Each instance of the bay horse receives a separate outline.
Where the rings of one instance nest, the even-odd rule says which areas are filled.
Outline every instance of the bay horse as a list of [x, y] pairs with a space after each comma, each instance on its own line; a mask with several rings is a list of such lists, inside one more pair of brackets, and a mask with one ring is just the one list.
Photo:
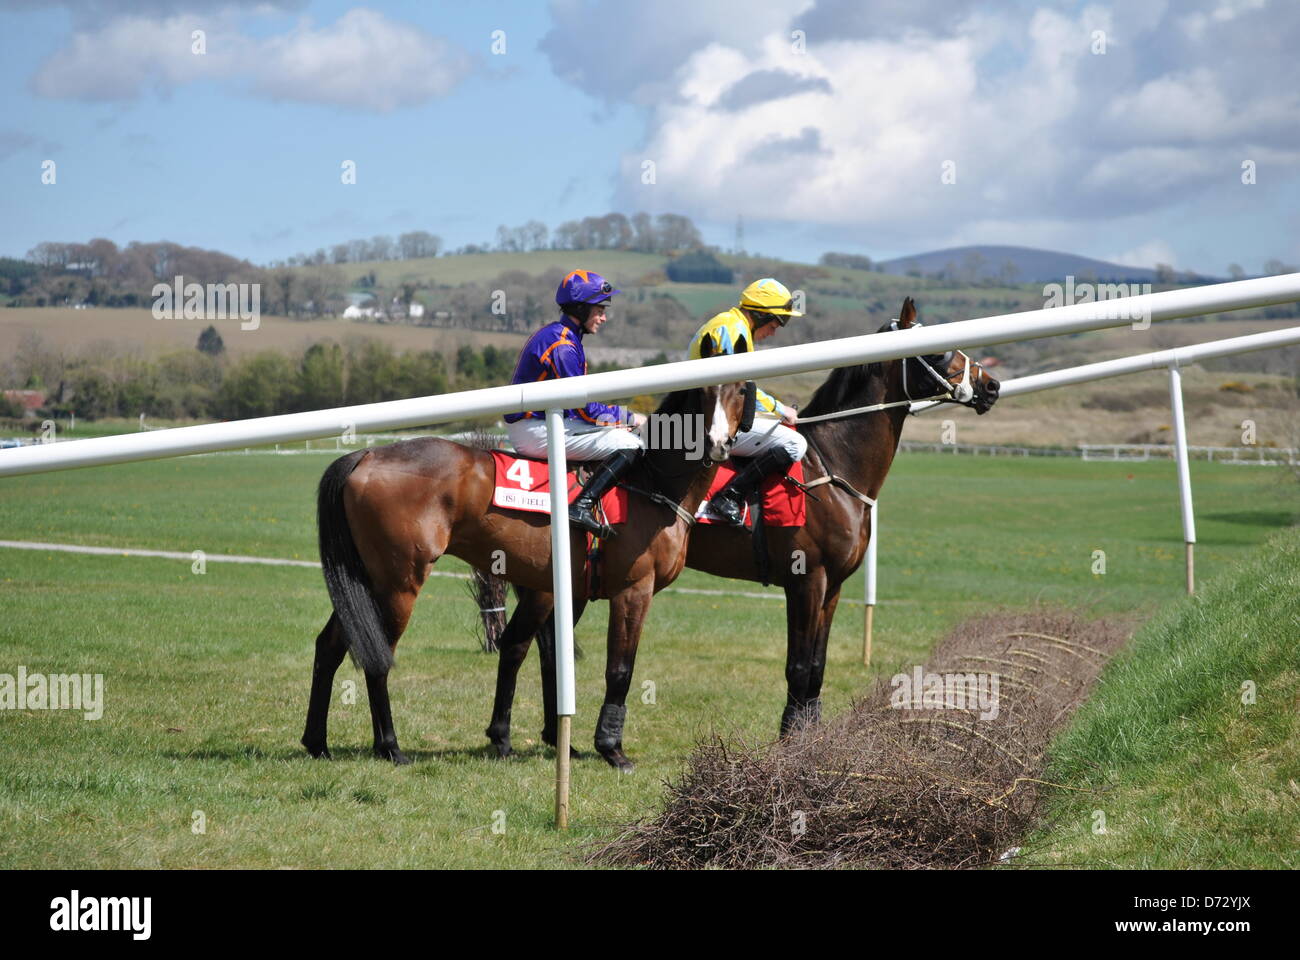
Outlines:
[[[784, 737], [801, 724], [820, 720], [820, 698], [829, 634], [843, 583], [863, 562], [870, 534], [869, 512], [882, 487], [894, 459], [911, 402], [934, 399], [970, 406], [982, 415], [995, 404], [1001, 385], [963, 351], [835, 368], [799, 414], [798, 430], [809, 440], [804, 460], [804, 482], [815, 486], [808, 492], [804, 527], [764, 527], [766, 555], [772, 559], [767, 581], [783, 587], [787, 604], [787, 703], [781, 718], [780, 733]], [[763, 582], [750, 530], [719, 524], [699, 524], [691, 531], [686, 566], [719, 576]], [[915, 302], [907, 297], [897, 318], [877, 332], [906, 329], [918, 324]], [[531, 621], [551, 597], [537, 597], [526, 615]], [[621, 725], [606, 732], [621, 741]], [[790, 559], [801, 555], [798, 573]], [[550, 671], [543, 665], [544, 685]]]
[[[302, 743], [313, 757], [329, 758], [326, 730], [333, 678], [347, 652], [365, 674], [373, 728], [375, 755], [401, 765], [410, 762], [398, 747], [386, 684], [394, 652], [432, 565], [446, 553], [485, 571], [504, 561], [505, 579], [515, 585], [521, 600], [500, 643], [505, 663], [522, 630], [530, 640], [551, 609], [550, 515], [502, 510], [492, 505], [496, 472], [491, 452], [436, 438], [422, 438], [349, 453], [332, 462], [319, 482], [317, 510], [320, 556], [333, 611], [316, 641], [309, 706]], [[687, 537], [681, 510], [690, 518], [706, 493], [718, 464], [727, 458], [736, 433], [753, 411], [753, 387], [735, 383], [670, 393], [656, 414], [690, 418], [703, 427], [698, 457], [685, 443], [648, 450], [627, 477], [638, 484], [639, 495], [630, 498], [627, 520], [604, 545], [600, 569], [601, 595], [610, 600], [607, 702], [623, 701], [636, 646], [653, 594], [673, 581], [684, 567]], [[572, 529], [572, 584], [575, 598], [584, 596], [585, 533]], [[493, 719], [498, 753], [509, 754], [509, 710]], [[548, 707], [554, 712], [553, 657]]]

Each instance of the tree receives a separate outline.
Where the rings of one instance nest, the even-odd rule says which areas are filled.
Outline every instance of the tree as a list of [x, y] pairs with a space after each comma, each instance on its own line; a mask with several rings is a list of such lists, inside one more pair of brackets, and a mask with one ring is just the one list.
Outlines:
[[279, 312], [284, 316], [290, 316], [292, 311], [293, 293], [297, 277], [296, 273], [290, 269], [278, 269], [271, 275], [273, 298], [272, 302], [279, 307]]
[[831, 252], [827, 252], [822, 255], [819, 261], [820, 265], [870, 271], [872, 268], [872, 261], [870, 257], [863, 255]]
[[220, 356], [224, 351], [224, 342], [214, 325], [210, 325], [199, 334], [197, 348], [200, 352], [212, 356]]
[[563, 250], [573, 250], [580, 249], [578, 243], [581, 230], [578, 221], [565, 221], [556, 228], [553, 234], [553, 248]]
[[315, 410], [341, 406], [344, 401], [344, 365], [342, 351], [338, 344], [331, 342], [318, 342], [311, 345], [304, 354], [299, 371], [299, 383], [298, 404], [302, 410]]
[[665, 268], [665, 272], [669, 279], [676, 282], [693, 283], [732, 283], [734, 278], [733, 271], [720, 262], [711, 252], [700, 249], [689, 252], [670, 261]]
[[424, 231], [413, 231], [402, 234], [398, 239], [398, 247], [401, 258], [406, 259], [413, 259], [437, 256], [441, 245], [441, 238]]
[[656, 222], [660, 249], [668, 250], [692, 248], [702, 246], [702, 240], [698, 230], [689, 218], [677, 214], [665, 213], [658, 216]]
[[521, 227], [523, 244], [522, 249], [533, 251], [546, 249], [549, 231], [546, 225], [536, 220], [530, 220]]
[[630, 223], [633, 233], [633, 249], [643, 252], [655, 252], [657, 248], [657, 239], [652, 220], [646, 212], [637, 212], [631, 219]]
[[1245, 275], [1244, 269], [1238, 263], [1231, 263], [1228, 267], [1228, 273], [1233, 280], [1239, 280], [1244, 279]]
[[1156, 283], [1164, 285], [1172, 285], [1176, 279], [1176, 272], [1171, 265], [1163, 263], [1158, 263], [1155, 268], [1155, 277]]
[[227, 418], [238, 419], [258, 417], [288, 412], [294, 400], [295, 371], [289, 359], [279, 351], [262, 351], [240, 362], [229, 371], [223, 381], [218, 396], [218, 414]]

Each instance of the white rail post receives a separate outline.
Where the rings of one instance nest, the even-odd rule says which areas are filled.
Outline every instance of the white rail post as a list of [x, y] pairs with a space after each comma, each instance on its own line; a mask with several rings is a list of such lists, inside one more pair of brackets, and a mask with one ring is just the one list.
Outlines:
[[574, 664], [572, 587], [566, 475], [567, 471], [563, 410], [549, 407], [546, 412], [551, 521], [551, 553], [553, 572], [557, 716], [555, 824], [558, 829], [568, 829], [569, 808], [571, 720], [576, 711], [575, 668]]
[[1189, 595], [1194, 593], [1194, 572], [1193, 551], [1196, 540], [1189, 467], [1183, 399], [1181, 385], [1181, 374], [1176, 357], [1169, 366], [1170, 399], [1174, 433], [1181, 512], [1185, 546], [1186, 568], [1186, 590]]
[[877, 547], [879, 499], [868, 511], [869, 519], [867, 552], [864, 568], [864, 630], [863, 661], [865, 668], [870, 666], [872, 651], [874, 609], [876, 602], [877, 568]]

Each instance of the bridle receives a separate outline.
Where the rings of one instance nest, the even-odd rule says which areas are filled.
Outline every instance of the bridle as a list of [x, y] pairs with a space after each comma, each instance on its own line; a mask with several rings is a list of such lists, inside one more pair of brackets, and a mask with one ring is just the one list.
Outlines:
[[[983, 368], [962, 350], [950, 350], [945, 353], [904, 358], [902, 369], [902, 386], [905, 399], [890, 402], [886, 402], [813, 416], [798, 418], [800, 424], [832, 420], [865, 413], [905, 406], [921, 402], [970, 404], [975, 395], [972, 379], [972, 369], [981, 373]], [[929, 396], [913, 396], [908, 371], [913, 362], [917, 363], [928, 377], [922, 378], [928, 382], [932, 378], [940, 392]], [[954, 355], [960, 356], [964, 362], [961, 380], [955, 385], [939, 371], [950, 367]], [[899, 319], [893, 319], [887, 327], [891, 332], [899, 329]], [[917, 320], [907, 330], [922, 326]]]

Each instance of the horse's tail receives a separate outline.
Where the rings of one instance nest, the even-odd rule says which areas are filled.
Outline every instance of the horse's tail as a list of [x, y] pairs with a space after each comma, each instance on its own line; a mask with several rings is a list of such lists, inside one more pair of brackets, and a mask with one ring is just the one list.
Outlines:
[[373, 593], [369, 578], [351, 533], [344, 508], [343, 493], [348, 477], [368, 450], [359, 450], [336, 459], [326, 470], [319, 484], [317, 515], [320, 557], [326, 585], [353, 662], [368, 674], [384, 674], [391, 668], [393, 660], [381, 612]]

